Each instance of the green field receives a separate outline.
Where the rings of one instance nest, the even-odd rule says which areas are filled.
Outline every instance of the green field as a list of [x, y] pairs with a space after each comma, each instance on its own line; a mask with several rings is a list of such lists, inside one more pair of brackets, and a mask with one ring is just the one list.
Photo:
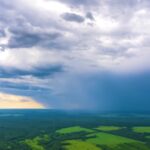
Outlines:
[[24, 145], [25, 144], [29, 147], [30, 147], [31, 150], [44, 150], [44, 149], [42, 145], [40, 145], [41, 138], [39, 137], [37, 137], [33, 139], [27, 139], [24, 141]]
[[100, 126], [96, 128], [97, 130], [104, 131], [114, 131], [122, 129], [122, 127], [112, 126]]
[[26, 145], [32, 150], [45, 150], [45, 148], [41, 145], [41, 141], [45, 142], [49, 142], [50, 141], [50, 137], [49, 136], [45, 134], [46, 135], [44, 135], [41, 137], [38, 136], [32, 139], [26, 139], [25, 141], [21, 142]]
[[96, 147], [96, 145], [86, 142], [78, 140], [72, 140], [64, 142], [68, 145], [64, 146], [64, 148], [67, 150], [102, 150], [100, 148]]
[[139, 133], [150, 133], [150, 126], [146, 127], [133, 127], [133, 131]]
[[67, 134], [77, 132], [85, 132], [89, 133], [93, 132], [93, 130], [85, 128], [83, 128], [79, 126], [75, 126], [73, 127], [63, 128], [59, 130], [55, 131], [58, 133], [63, 134]]
[[95, 133], [87, 136], [90, 138], [85, 141], [95, 144], [104, 145], [115, 145], [127, 143], [135, 143], [139, 142], [139, 141], [128, 138], [127, 138], [120, 136], [110, 134], [101, 132], [99, 133]]
[[146, 138], [150, 139], [150, 136], [146, 136]]
[[[132, 114], [111, 114], [104, 117], [105, 113], [101, 115], [96, 113], [86, 113], [68, 112], [49, 110], [0, 110], [0, 150], [150, 150], [150, 135], [149, 131], [150, 123], [150, 118], [147, 117], [147, 112], [145, 117], [138, 117], [137, 113], [135, 118]], [[134, 133], [134, 130], [139, 131]]]

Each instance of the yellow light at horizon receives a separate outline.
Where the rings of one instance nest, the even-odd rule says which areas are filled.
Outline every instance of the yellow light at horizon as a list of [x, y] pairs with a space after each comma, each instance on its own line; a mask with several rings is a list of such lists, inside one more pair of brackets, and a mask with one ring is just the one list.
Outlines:
[[29, 97], [22, 96], [12, 95], [13, 94], [0, 93], [0, 109], [41, 109], [45, 108], [44, 105]]

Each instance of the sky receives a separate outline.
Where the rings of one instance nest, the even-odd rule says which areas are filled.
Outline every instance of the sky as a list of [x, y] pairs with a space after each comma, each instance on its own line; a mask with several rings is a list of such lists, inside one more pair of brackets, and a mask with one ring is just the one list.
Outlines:
[[77, 110], [120, 111], [149, 111], [150, 101], [150, 10], [150, 0], [31, 0], [0, 0], [0, 108], [47, 108], [54, 109]]

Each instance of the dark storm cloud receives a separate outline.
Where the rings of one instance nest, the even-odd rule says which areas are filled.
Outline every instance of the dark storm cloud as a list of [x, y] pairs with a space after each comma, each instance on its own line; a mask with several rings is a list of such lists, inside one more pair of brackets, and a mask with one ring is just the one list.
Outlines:
[[[37, 99], [41, 99], [41, 102], [45, 101], [50, 107], [55, 108], [72, 109], [77, 108], [105, 110], [140, 110], [149, 109], [149, 102], [150, 96], [149, 92], [150, 86], [150, 79], [148, 73], [137, 75], [133, 72], [137, 64], [144, 66], [150, 62], [142, 63], [147, 59], [149, 48], [149, 14], [150, 0], [60, 0], [56, 1], [66, 5], [60, 6], [61, 10], [51, 8], [51, 5], [42, 0], [40, 0], [42, 6], [38, 6], [38, 4], [32, 3], [28, 0], [0, 0], [0, 41], [3, 37], [7, 37], [0, 45], [0, 50], [7, 50], [0, 53], [0, 91], [9, 92], [16, 92], [15, 95], [28, 95]], [[111, 70], [115, 72], [118, 68], [118, 74], [123, 70], [128, 75], [128, 70], [132, 69], [133, 76], [116, 75], [109, 73], [101, 73], [106, 69]], [[136, 60], [129, 59], [130, 55], [134, 55]], [[121, 65], [127, 62], [127, 66]], [[93, 76], [95, 69], [97, 74]], [[22, 63], [28, 59], [26, 64]], [[51, 63], [55, 65], [46, 66]], [[8, 39], [8, 43], [3, 42]], [[23, 50], [18, 53], [18, 49]], [[144, 68], [149, 69], [148, 65]], [[88, 26], [91, 22], [92, 26]], [[31, 70], [26, 70], [27, 67]], [[51, 51], [54, 49], [58, 51]], [[65, 71], [64, 65], [67, 69]], [[51, 93], [49, 90], [52, 88]]]
[[[7, 71], [2, 68], [0, 68], [0, 90], [3, 91], [7, 92], [9, 91], [13, 92], [15, 91], [21, 93], [23, 92], [23, 95], [33, 96], [33, 93], [41, 92], [45, 93], [46, 92], [50, 92], [51, 88], [51, 86], [45, 85], [39, 83], [38, 84], [38, 80], [48, 80], [46, 79], [51, 78], [55, 75], [61, 72], [64, 72], [63, 67], [60, 65], [54, 66], [48, 66], [47, 68], [39, 67], [35, 68], [35, 69], [30, 71], [20, 70], [15, 69]], [[37, 80], [37, 81], [34, 81], [36, 78]], [[33, 82], [32, 81], [33, 79]]]
[[67, 21], [80, 23], [84, 22], [85, 18], [84, 20], [84, 17], [74, 13], [65, 13], [61, 15], [62, 18]]
[[44, 78], [50, 76], [51, 76], [57, 73], [63, 72], [63, 67], [60, 65], [56, 65], [54, 66], [43, 67], [39, 68], [41, 67], [34, 68], [36, 69], [30, 71], [29, 69], [29, 71], [14, 69], [10, 71], [11, 70], [5, 70], [2, 68], [0, 68], [0, 78], [8, 78], [15, 77], [13, 78], [17, 77], [15, 78], [22, 76], [32, 76], [40, 78]]
[[36, 45], [41, 41], [41, 37], [37, 35], [29, 33], [24, 33], [26, 34], [12, 36], [10, 40], [9, 41], [8, 47], [11, 48], [28, 48], [32, 47]]
[[[150, 80], [149, 76], [150, 74], [149, 72], [135, 75], [123, 75], [125, 76], [112, 74], [108, 72], [106, 72], [99, 74], [87, 75], [72, 77], [71, 79], [72, 83], [66, 81], [66, 85], [65, 87], [70, 87], [71, 86], [73, 88], [67, 88], [62, 90], [62, 95], [58, 96], [58, 100], [60, 96], [62, 100], [63, 101], [67, 102], [65, 103], [62, 102], [62, 106], [65, 108], [69, 108], [69, 105], [73, 104], [76, 106], [81, 106], [84, 110], [84, 106], [85, 107], [89, 109], [103, 111], [135, 111], [139, 110], [143, 111], [147, 111], [149, 110], [150, 100], [149, 102], [150, 96], [150, 91], [149, 93], [150, 85]], [[65, 88], [60, 84], [58, 84], [59, 88]], [[72, 101], [70, 103], [70, 99], [71, 97]], [[72, 90], [72, 89], [76, 89], [77, 90]]]
[[[45, 92], [49, 90], [49, 89], [42, 87], [40, 87], [32, 85], [32, 86], [28, 84], [23, 84], [19, 83], [21, 84], [17, 83], [16, 84], [4, 81], [3, 81], [1, 82], [0, 83], [0, 90], [7, 90], [5, 89], [10, 90], [23, 91], [27, 92], [28, 91], [34, 92], [35, 91], [41, 91]], [[15, 81], [15, 78], [14, 79]]]
[[[64, 47], [63, 36], [63, 30], [59, 29], [55, 29], [59, 27], [56, 26], [62, 27], [50, 20], [45, 21], [40, 20], [40, 21], [32, 14], [36, 12], [31, 13], [29, 10], [28, 14], [24, 9], [19, 10], [20, 6], [18, 9], [17, 2], [15, 7], [15, 3], [18, 0], [14, 0], [14, 3], [10, 3], [7, 1], [2, 0], [1, 2], [0, 0], [0, 12], [1, 10], [0, 17], [0, 37], [9, 35], [9, 39], [8, 43], [1, 45], [0, 49], [5, 51], [5, 48], [16, 49], [23, 48], [42, 47], [40, 48], [56, 49], [60, 48], [60, 49]], [[7, 30], [7, 34], [6, 35], [5, 30]], [[49, 31], [45, 30], [47, 29], [51, 31]]]
[[93, 21], [94, 19], [95, 21], [93, 14], [90, 12], [89, 11], [86, 15], [86, 19], [87, 18]]
[[[100, 82], [98, 86], [98, 87], [103, 86], [97, 92], [102, 90], [103, 92], [103, 99], [106, 106], [107, 108], [107, 103], [111, 104], [110, 105], [110, 109], [114, 110], [125, 111], [123, 110], [130, 111], [142, 110], [144, 111], [149, 110], [149, 107], [148, 107], [150, 104], [149, 100], [150, 96], [149, 90], [150, 86], [150, 79], [149, 77], [150, 73], [148, 72], [146, 72], [146, 73], [130, 75], [121, 76], [115, 75], [110, 76], [110, 75], [106, 76], [102, 82], [102, 86]], [[101, 95], [97, 93], [97, 97], [99, 97]]]
[[10, 39], [8, 45], [9, 48], [29, 48], [35, 46], [44, 46], [46, 44], [51, 43], [57, 39], [58, 38], [62, 36], [61, 33], [53, 32], [55, 33], [43, 33], [31, 31], [27, 31], [24, 29], [19, 30], [15, 29], [11, 29], [10, 32], [13, 34]]

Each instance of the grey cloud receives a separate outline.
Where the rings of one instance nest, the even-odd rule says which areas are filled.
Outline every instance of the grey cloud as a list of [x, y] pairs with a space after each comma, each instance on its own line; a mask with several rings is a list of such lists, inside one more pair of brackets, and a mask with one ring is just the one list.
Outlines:
[[[11, 35], [7, 44], [0, 45], [0, 51], [2, 51], [6, 49], [7, 48], [13, 49], [13, 48], [17, 49], [22, 48], [26, 48], [39, 47], [43, 49], [47, 49], [54, 50], [52, 49], [59, 50], [63, 50], [70, 49], [72, 46], [73, 41], [69, 38], [64, 37], [65, 33], [68, 32], [68, 28], [67, 30], [63, 25], [61, 25], [59, 21], [51, 20], [46, 20], [42, 18], [43, 20], [36, 19], [36, 17], [33, 18], [34, 11], [32, 14], [30, 12], [26, 14], [27, 13], [23, 11], [25, 10], [19, 10], [16, 8], [12, 6], [13, 7], [0, 6], [0, 10], [2, 11], [2, 14], [0, 14], [0, 29], [8, 29], [8, 31]], [[0, 31], [0, 35], [4, 35], [4, 33]]]
[[[2, 29], [6, 30], [6, 28], [11, 35], [12, 36], [9, 35], [9, 39], [8, 43], [0, 45], [0, 51], [5, 50], [5, 48], [11, 48], [9, 49], [18, 48], [23, 48], [40, 47], [45, 48], [54, 49], [58, 47], [60, 48], [63, 41], [63, 29], [61, 29], [61, 25], [50, 20], [45, 22], [42, 20], [36, 19], [36, 17], [33, 18], [33, 14], [36, 12], [31, 13], [30, 12], [25, 12], [25, 10], [23, 9], [18, 9], [18, 7], [15, 7], [15, 3], [17, 5], [18, 1], [14, 0], [14, 3], [10, 3], [7, 1], [2, 0], [1, 2], [0, 0], [0, 8], [1, 12], [0, 17], [0, 37], [4, 36], [8, 36], [5, 33]], [[51, 31], [47, 31], [44, 29], [47, 29]], [[62, 41], [59, 39], [62, 38]]]
[[62, 37], [62, 34], [57, 32], [51, 32], [47, 33], [49, 32], [39, 31], [35, 31], [34, 27], [22, 26], [21, 25], [21, 29], [18, 25], [14, 27], [11, 27], [9, 31], [10, 31], [12, 35], [9, 41], [8, 46], [10, 48], [29, 48], [35, 46], [43, 46], [47, 43], [50, 43], [56, 40], [57, 38]]
[[[107, 63], [107, 57], [105, 65], [105, 58], [102, 58], [109, 55], [112, 59], [123, 57], [125, 57], [126, 50], [138, 47], [143, 53], [145, 45], [149, 48], [148, 41], [149, 43], [149, 33], [147, 33], [147, 39], [144, 37], [141, 45], [136, 44], [136, 40], [139, 35], [144, 35], [140, 30], [138, 34], [133, 36], [132, 29], [134, 27], [130, 27], [130, 22], [133, 18], [134, 15], [137, 10], [145, 9], [149, 10], [150, 2], [147, 0], [83, 0], [58, 0], [59, 2], [68, 5], [73, 12], [80, 12], [83, 16], [73, 13], [66, 13], [57, 15], [53, 13], [48, 14], [45, 9], [36, 10], [32, 9], [32, 6], [28, 8], [30, 5], [23, 5], [29, 1], [12, 0], [11, 2], [8, 0], [0, 0], [0, 30], [0, 37], [5, 35], [2, 29], [10, 29], [7, 31], [11, 34], [8, 45], [0, 45], [0, 50], [5, 48], [7, 46], [11, 49], [28, 48], [29, 52], [32, 51], [32, 47], [40, 48], [39, 51], [46, 48], [50, 50], [54, 49], [61, 50], [65, 50], [60, 54], [58, 50], [54, 56], [57, 62], [59, 58], [62, 65], [46, 66], [45, 61], [41, 61], [42, 64], [37, 63], [38, 68], [32, 67], [32, 63], [28, 64], [33, 68], [29, 71], [23, 70], [25, 68], [21, 60], [22, 70], [13, 70], [16, 66], [8, 68], [6, 63], [13, 60], [6, 60], [2, 63], [6, 70], [5, 70], [0, 69], [0, 79], [7, 78], [9, 82], [0, 82], [1, 88], [15, 88], [18, 90], [25, 89], [23, 90], [29, 89], [28, 84], [16, 84], [10, 83], [9, 79], [14, 79], [29, 76], [43, 80], [48, 79], [52, 79], [53, 75], [59, 74], [53, 82], [58, 82], [59, 80], [62, 84], [62, 91], [60, 90], [63, 93], [66, 87], [68, 91], [64, 94], [64, 98], [62, 105], [66, 106], [67, 102], [73, 104], [77, 101], [80, 106], [82, 98], [85, 107], [89, 101], [89, 107], [91, 107], [92, 100], [101, 100], [106, 99], [106, 106], [112, 100], [112, 103], [117, 102], [118, 104], [122, 96], [124, 87], [119, 86], [121, 85], [125, 85], [125, 92], [128, 93], [129, 87], [134, 88], [131, 83], [126, 85], [126, 80], [116, 78], [112, 84], [110, 83], [111, 79], [107, 78], [105, 79], [97, 77], [95, 81], [96, 87], [91, 87], [93, 84], [93, 79], [88, 79], [83, 83], [82, 83], [85, 76], [80, 80], [72, 78], [66, 83], [60, 74], [64, 71], [65, 73], [75, 72], [77, 67], [79, 71], [84, 71], [84, 68], [95, 65], [98, 72], [101, 66], [103, 67], [104, 62], [104, 70]], [[126, 98], [130, 100], [142, 99], [144, 95], [147, 100], [150, 96], [145, 94], [136, 96], [137, 92], [132, 95], [128, 94]], [[109, 21], [109, 18], [118, 23], [117, 29], [113, 28], [107, 31], [103, 30], [103, 25], [105, 29], [112, 23], [111, 22], [107, 24], [107, 18]], [[82, 24], [86, 18], [89, 22], [93, 21], [96, 25], [90, 27]], [[66, 21], [70, 22], [69, 26], [65, 26], [64, 22], [60, 18], [56, 18], [60, 15]], [[139, 85], [139, 89], [136, 91], [141, 91], [141, 89], [147, 87], [144, 91], [148, 91], [149, 87], [144, 85], [142, 86]], [[121, 40], [131, 40], [131, 44], [122, 44]], [[57, 88], [61, 87], [58, 83], [56, 87], [52, 85], [53, 91], [59, 92]], [[100, 17], [104, 18], [104, 25], [102, 18], [102, 22], [96, 22]], [[116, 83], [124, 81], [116, 87], [116, 92], [114, 87]], [[90, 81], [92, 82], [89, 86], [89, 90], [85, 88]], [[33, 60], [32, 55], [24, 59]], [[102, 102], [100, 105], [98, 101], [94, 104], [103, 107]], [[51, 87], [51, 83], [42, 83], [47, 86]], [[32, 87], [35, 91], [39, 91], [37, 87]], [[96, 63], [101, 63], [100, 58], [104, 59], [101, 65]], [[72, 26], [70, 25], [75, 22], [77, 26]], [[119, 96], [118, 95], [118, 90], [122, 90]], [[51, 56], [43, 55], [49, 57], [46, 59], [51, 59]], [[62, 96], [55, 99], [63, 99]], [[50, 96], [46, 100], [53, 99]], [[148, 78], [145, 84], [149, 83]], [[85, 26], [85, 31], [81, 30]], [[89, 73], [85, 69], [85, 74]], [[43, 96], [47, 96], [43, 91]], [[107, 97], [103, 96], [102, 94], [106, 94]], [[125, 59], [125, 61], [130, 61], [129, 59]], [[18, 54], [15, 58], [20, 57]], [[146, 16], [146, 20], [150, 17]], [[104, 38], [108, 36], [108, 40]], [[146, 80], [144, 76], [142, 80]], [[24, 81], [28, 83], [26, 78]], [[108, 97], [113, 95], [111, 99]], [[69, 100], [73, 97], [73, 101]], [[140, 102], [138, 106], [142, 106]], [[102, 25], [101, 29], [98, 27]], [[66, 72], [64, 70], [66, 65]], [[139, 78], [135, 83], [141, 79]], [[74, 91], [71, 89], [78, 89]], [[15, 5], [19, 5], [16, 8]], [[43, 54], [46, 51], [42, 51]], [[62, 56], [64, 60], [61, 60]], [[113, 64], [113, 61], [109, 62]], [[5, 71], [9, 68], [9, 71]], [[85, 89], [85, 95], [83, 94]], [[103, 81], [104, 83], [100, 86]], [[130, 64], [128, 66], [130, 69]], [[80, 85], [83, 84], [83, 87]], [[142, 63], [142, 57], [141, 62]]]
[[[87, 7], [92, 8], [90, 7], [95, 7], [96, 5], [96, 7], [100, 4], [101, 0], [64, 0], [63, 3], [67, 3], [66, 4], [72, 7], [81, 7], [79, 6]], [[62, 2], [62, 0], [60, 0], [58, 1]]]
[[[24, 95], [25, 94], [27, 94], [30, 90], [32, 92], [37, 91], [35, 92], [40, 91], [47, 91], [51, 90], [45, 87], [41, 87], [36, 85], [23, 84], [19, 83], [21, 84], [17, 83], [15, 83], [15, 84], [10, 82], [6, 82], [5, 80], [5, 82], [1, 81], [0, 84], [1, 85], [0, 88], [1, 91], [5, 89], [9, 89], [10, 90], [11, 88], [12, 91], [16, 91], [14, 90], [21, 92], [21, 91], [25, 91]], [[14, 80], [16, 79], [15, 77]]]
[[5, 49], [6, 45], [2, 44], [0, 46], [0, 51], [5, 51]]
[[74, 13], [65, 13], [61, 15], [62, 18], [67, 21], [80, 23], [84, 22], [85, 18], [84, 20], [84, 17]]
[[6, 35], [4, 30], [0, 29], [0, 38], [3, 37], [7, 36]]
[[142, 2], [138, 0], [125, 0], [121, 1], [119, 0], [111, 1], [113, 0], [108, 0], [105, 2], [109, 5], [108, 6], [120, 9], [121, 8], [125, 8], [123, 9], [128, 8], [133, 8], [135, 7], [140, 3]]
[[86, 19], [87, 18], [93, 21], [94, 19], [95, 21], [93, 14], [90, 12], [89, 11], [86, 15]]
[[0, 68], [0, 78], [10, 78], [12, 77], [17, 78], [23, 76], [32, 76], [40, 78], [43, 78], [54, 75], [54, 74], [59, 73], [64, 71], [64, 67], [61, 65], [47, 65], [49, 66], [41, 67], [37, 67], [32, 70], [28, 70], [27, 72], [27, 70], [11, 69], [11, 72], [3, 68]]
[[[5, 25], [9, 28], [12, 35], [9, 41], [8, 46], [10, 48], [29, 48], [34, 46], [39, 47], [46, 48], [50, 50], [54, 49], [61, 50], [69, 50], [73, 51], [76, 49], [78, 50], [94, 48], [98, 51], [101, 51], [101, 54], [109, 54], [113, 56], [124, 55], [124, 52], [129, 49], [132, 45], [123, 46], [119, 45], [119, 40], [123, 39], [126, 36], [132, 36], [133, 34], [127, 21], [128, 20], [132, 19], [132, 14], [136, 11], [134, 10], [142, 8], [149, 5], [147, 0], [142, 1], [136, 0], [122, 0], [124, 1], [116, 0], [117, 1], [108, 0], [104, 1], [100, 0], [70, 0], [58, 1], [64, 3], [72, 7], [79, 7], [78, 11], [84, 7], [85, 9], [81, 11], [84, 14], [85, 18], [75, 13], [65, 13], [60, 16], [67, 21], [75, 22], [82, 26], [82, 23], [87, 19], [94, 20], [98, 17], [96, 13], [100, 13], [104, 17], [110, 17], [115, 16], [116, 21], [120, 23], [122, 20], [126, 20], [118, 28], [112, 31], [107, 33], [107, 35], [102, 30], [101, 34], [98, 30], [95, 32], [91, 32], [89, 28], [85, 36], [81, 30], [74, 31], [71, 27], [64, 27], [60, 20], [50, 20], [42, 21], [34, 17], [35, 13], [30, 13], [30, 11], [24, 12], [25, 10], [20, 10], [13, 9], [10, 4], [6, 1], [2, 0], [3, 4], [0, 8], [2, 7], [2, 15], [0, 15], [3, 19], [1, 21], [2, 23], [5, 18]], [[103, 46], [103, 43], [98, 43], [96, 40], [97, 38], [105, 36], [111, 36], [114, 42], [112, 47], [107, 47]], [[48, 29], [54, 29], [54, 32], [48, 34], [44, 27]], [[6, 45], [2, 45], [1, 47], [2, 51]], [[106, 10], [100, 6], [107, 6]], [[36, 27], [40, 28], [40, 31], [35, 30]], [[99, 7], [99, 9], [88, 9], [91, 8]], [[55, 32], [57, 27], [58, 32]], [[11, 23], [8, 22], [9, 19]], [[67, 35], [65, 38], [65, 33]], [[70, 36], [68, 36], [68, 32]], [[49, 22], [49, 24], [46, 23]], [[135, 39], [137, 35], [136, 34]], [[93, 28], [94, 30], [94, 25]]]
[[105, 3], [105, 5], [108, 7], [108, 11], [109, 15], [115, 18], [121, 20], [119, 21], [124, 21], [124, 23], [125, 25], [127, 21], [128, 23], [132, 17], [137, 10], [143, 7], [143, 1], [135, 0], [122, 0], [124, 1], [117, 0], [113, 1], [111, 0], [107, 0]]
[[60, 36], [62, 35], [58, 33], [55, 33], [44, 34], [36, 33], [25, 33], [27, 32], [24, 33], [14, 34], [9, 41], [8, 47], [11, 48], [29, 48], [34, 46], [38, 46], [45, 45], [43, 44], [47, 41], [50, 42], [54, 40]]
[[29, 33], [25, 33], [24, 35], [18, 35], [12, 36], [10, 40], [9, 39], [9, 43], [8, 47], [11, 48], [27, 48], [32, 47], [37, 44], [38, 44], [40, 40], [41, 40], [39, 36]]
[[1, 11], [0, 16], [0, 27], [4, 28], [10, 26], [13, 20], [15, 21], [17, 17], [18, 16], [15, 16], [16, 11], [13, 7], [12, 3], [11, 3], [8, 1], [1, 0], [0, 3], [0, 13]]

